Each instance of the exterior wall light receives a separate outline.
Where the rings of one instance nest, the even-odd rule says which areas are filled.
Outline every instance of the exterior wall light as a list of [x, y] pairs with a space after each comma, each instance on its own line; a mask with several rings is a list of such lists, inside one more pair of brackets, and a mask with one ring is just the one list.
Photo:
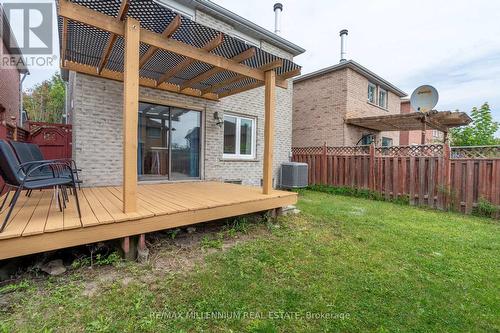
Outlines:
[[220, 112], [216, 111], [215, 113], [214, 111], [214, 119], [216, 123], [216, 125], [220, 127], [221, 129], [224, 123], [223, 117]]

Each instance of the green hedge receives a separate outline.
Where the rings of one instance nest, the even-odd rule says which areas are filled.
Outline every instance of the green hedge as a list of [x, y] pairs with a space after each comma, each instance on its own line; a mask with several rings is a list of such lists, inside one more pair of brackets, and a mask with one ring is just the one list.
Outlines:
[[367, 189], [361, 189], [349, 187], [338, 187], [327, 185], [311, 185], [306, 189], [310, 190], [315, 191], [332, 194], [340, 195], [349, 196], [374, 200], [381, 201], [388, 201], [396, 203], [405, 205], [409, 205], [409, 197], [405, 195], [400, 197], [396, 199], [391, 199], [387, 200], [383, 195], [378, 192]]

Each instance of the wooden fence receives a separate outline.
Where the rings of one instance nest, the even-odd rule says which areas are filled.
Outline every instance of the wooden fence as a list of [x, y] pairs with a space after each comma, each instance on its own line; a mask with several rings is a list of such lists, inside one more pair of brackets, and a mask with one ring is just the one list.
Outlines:
[[309, 184], [325, 184], [335, 186], [345, 186], [372, 190], [380, 193], [388, 199], [394, 199], [404, 196], [414, 205], [425, 205], [440, 209], [452, 209], [470, 214], [481, 198], [495, 205], [500, 205], [500, 146], [476, 147], [450, 147], [446, 145], [429, 145], [382, 147], [368, 146], [340, 147], [325, 147], [293, 148], [293, 161], [307, 163], [309, 167]]

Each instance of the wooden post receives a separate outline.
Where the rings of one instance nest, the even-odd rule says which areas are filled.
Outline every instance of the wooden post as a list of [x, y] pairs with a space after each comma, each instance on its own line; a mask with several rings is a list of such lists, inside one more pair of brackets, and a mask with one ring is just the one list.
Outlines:
[[443, 204], [443, 209], [450, 209], [451, 197], [450, 198], [451, 191], [450, 184], [451, 186], [451, 162], [450, 160], [451, 150], [448, 142], [445, 142], [443, 149], [443, 166], [444, 170], [443, 171], [444, 175], [443, 186], [442, 191], [444, 196], [442, 204]]
[[374, 191], [376, 182], [375, 179], [375, 145], [373, 142], [370, 144], [369, 153], [369, 186], [370, 190]]
[[421, 140], [421, 144], [424, 145], [426, 144], [426, 122], [425, 120], [426, 116], [422, 121], [422, 127]]
[[124, 91], [123, 114], [123, 210], [125, 214], [137, 211], [137, 152], [138, 140], [137, 136], [138, 128], [139, 79], [139, 67], [140, 25], [139, 21], [128, 17], [125, 22], [125, 43], [124, 66]]
[[324, 142], [322, 153], [322, 183], [326, 185], [328, 183], [327, 174], [328, 163], [327, 156], [327, 149], [326, 142]]
[[264, 140], [263, 178], [263, 194], [269, 194], [272, 189], [273, 163], [273, 151], [274, 129], [275, 103], [275, 90], [276, 74], [274, 70], [265, 72], [265, 117]]
[[473, 197], [474, 167], [474, 160], [468, 159], [466, 162], [466, 184], [464, 189], [465, 193], [465, 213], [467, 214], [471, 214], [473, 207]]

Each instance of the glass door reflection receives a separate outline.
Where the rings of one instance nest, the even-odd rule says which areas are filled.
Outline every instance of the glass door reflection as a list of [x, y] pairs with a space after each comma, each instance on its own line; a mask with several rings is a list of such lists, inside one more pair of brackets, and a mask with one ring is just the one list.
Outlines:
[[169, 144], [170, 138], [169, 123], [170, 111], [168, 107], [148, 104], [146, 103], [140, 103], [139, 112], [139, 138], [138, 143], [139, 147], [138, 156], [138, 172], [141, 180], [169, 179]]
[[186, 109], [143, 103], [139, 103], [139, 109], [138, 172], [140, 180], [151, 180], [166, 179], [173, 180], [200, 179], [201, 129], [201, 112]]

